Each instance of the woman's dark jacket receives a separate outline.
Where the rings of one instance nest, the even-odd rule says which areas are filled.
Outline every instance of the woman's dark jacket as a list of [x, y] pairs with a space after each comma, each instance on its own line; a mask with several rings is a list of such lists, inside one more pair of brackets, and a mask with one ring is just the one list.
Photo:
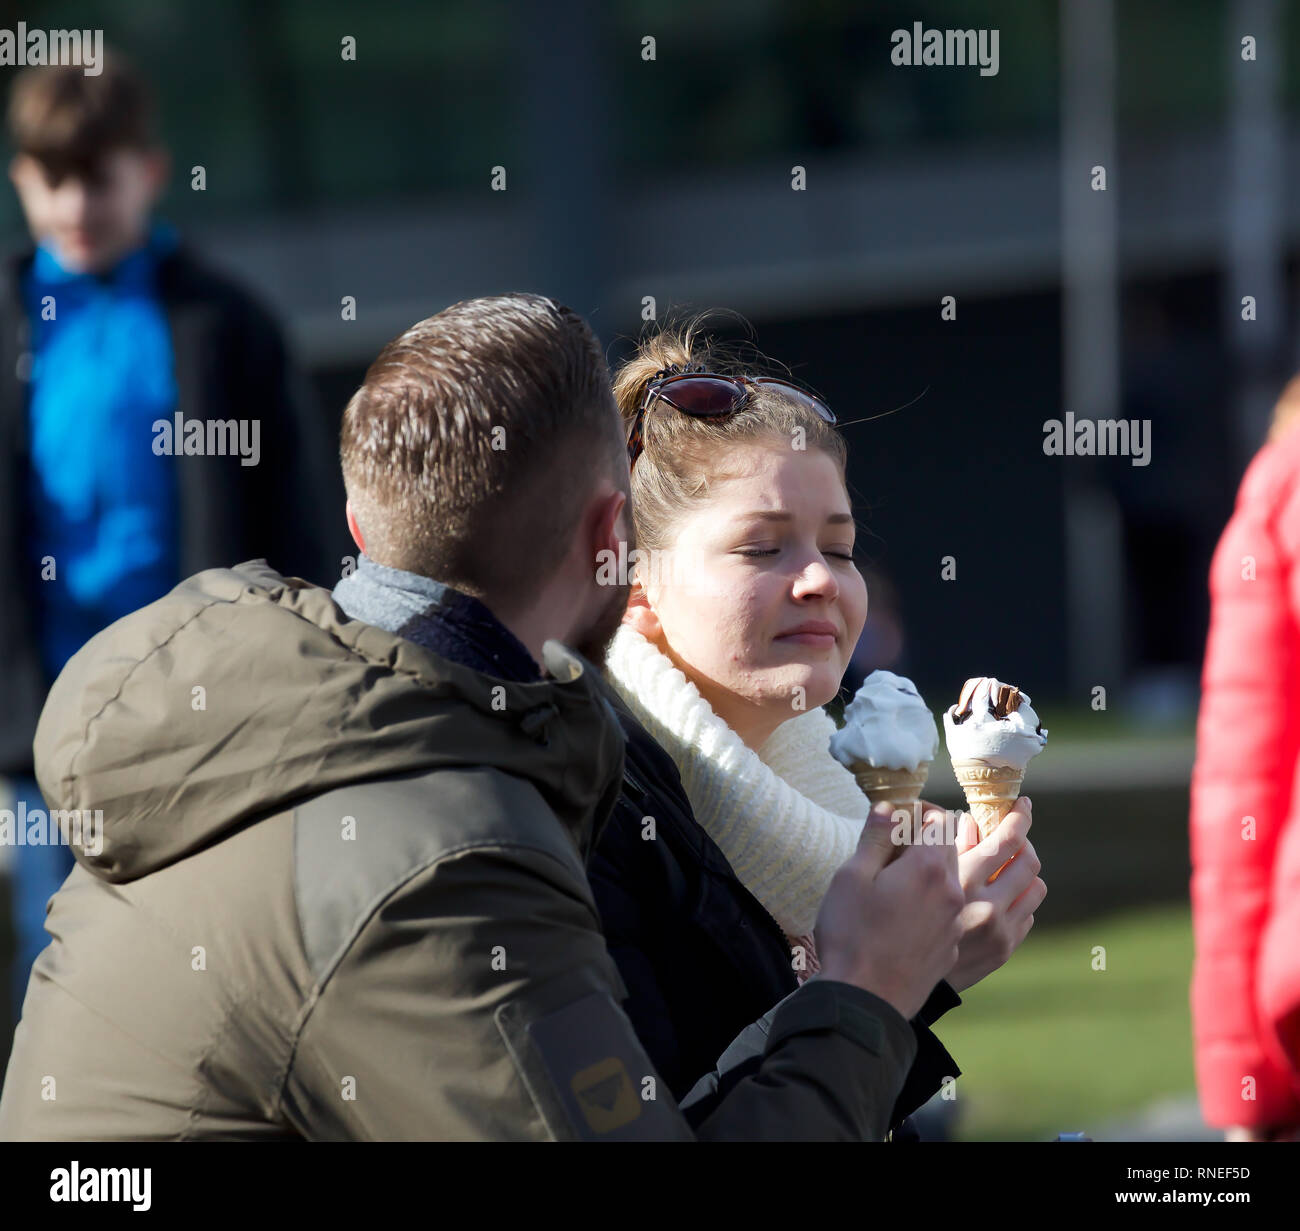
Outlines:
[[[722, 852], [696, 820], [672, 758], [651, 737], [610, 689], [608, 693], [627, 737], [623, 792], [589, 860], [588, 870], [609, 950], [630, 993], [624, 1007], [658, 1072], [679, 1100], [714, 1064], [738, 1033], [798, 987], [787, 940], [780, 926], [736, 876]], [[913, 1024], [919, 1050], [890, 1122], [895, 1128], [960, 1070], [928, 1026], [961, 1000], [946, 982], [940, 982]]]

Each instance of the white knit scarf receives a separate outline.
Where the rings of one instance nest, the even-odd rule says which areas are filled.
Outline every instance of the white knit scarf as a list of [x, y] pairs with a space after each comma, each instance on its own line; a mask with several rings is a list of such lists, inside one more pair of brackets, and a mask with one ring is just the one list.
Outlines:
[[609, 680], [640, 723], [673, 758], [698, 821], [722, 850], [738, 877], [791, 937], [810, 933], [832, 876], [855, 848], [870, 806], [850, 773], [829, 754], [829, 741], [836, 724], [821, 707], [784, 721], [756, 753], [746, 745], [667, 656], [633, 629], [623, 624], [612, 641], [606, 663]]

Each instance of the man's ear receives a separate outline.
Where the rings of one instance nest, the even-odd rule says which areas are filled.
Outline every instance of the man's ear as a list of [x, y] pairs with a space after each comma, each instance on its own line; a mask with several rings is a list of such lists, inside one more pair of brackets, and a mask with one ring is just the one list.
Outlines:
[[346, 520], [352, 538], [360, 551], [365, 552], [365, 546], [361, 528], [349, 499], [345, 505]]
[[[620, 570], [625, 568], [631, 573], [634, 563], [631, 557], [634, 549], [627, 549], [630, 513], [626, 493], [618, 491], [605, 495], [598, 506], [592, 545], [597, 561], [616, 561]], [[629, 606], [622, 620], [649, 638], [658, 634], [658, 621], [649, 607], [641, 584], [630, 578]], [[633, 616], [633, 606], [639, 601], [644, 609], [642, 614]]]
[[606, 493], [599, 497], [593, 512], [591, 549], [594, 557], [600, 558], [602, 552], [610, 552], [616, 560], [620, 555], [619, 547], [627, 539], [627, 496], [625, 492], [615, 490]]

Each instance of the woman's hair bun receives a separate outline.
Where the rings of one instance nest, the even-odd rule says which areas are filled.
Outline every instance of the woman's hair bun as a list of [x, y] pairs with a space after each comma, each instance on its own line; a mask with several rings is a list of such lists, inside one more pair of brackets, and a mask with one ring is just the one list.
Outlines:
[[630, 423], [643, 399], [646, 387], [662, 372], [672, 367], [682, 368], [704, 364], [708, 349], [696, 320], [682, 325], [659, 330], [643, 338], [631, 358], [621, 365], [613, 381], [615, 397], [625, 423]]

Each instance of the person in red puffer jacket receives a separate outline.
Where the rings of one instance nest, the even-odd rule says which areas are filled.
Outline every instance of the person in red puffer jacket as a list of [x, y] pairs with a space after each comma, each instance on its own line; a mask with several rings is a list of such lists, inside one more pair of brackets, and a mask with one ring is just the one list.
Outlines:
[[1234, 513], [1218, 544], [1210, 574], [1212, 613], [1204, 667], [1191, 798], [1192, 903], [1196, 952], [1191, 992], [1197, 1080], [1204, 1119], [1235, 1140], [1300, 1139], [1300, 790], [1300, 480], [1300, 376], [1289, 382], [1276, 408], [1269, 439], [1245, 472]]

